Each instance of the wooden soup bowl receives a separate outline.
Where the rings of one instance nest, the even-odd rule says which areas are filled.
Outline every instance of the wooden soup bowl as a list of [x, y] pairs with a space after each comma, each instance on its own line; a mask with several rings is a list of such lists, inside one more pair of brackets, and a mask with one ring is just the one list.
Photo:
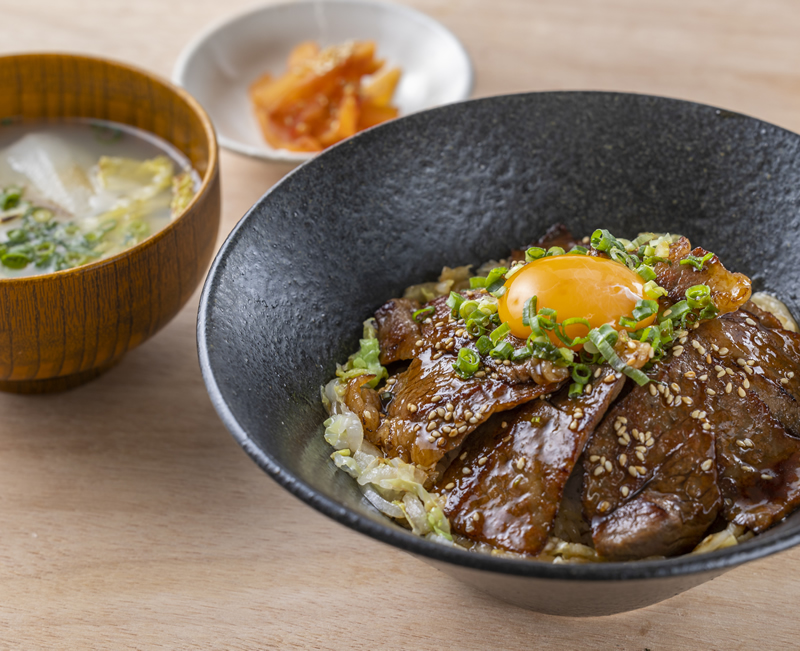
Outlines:
[[214, 251], [220, 216], [220, 193], [217, 144], [213, 126], [201, 106], [188, 93], [142, 70], [104, 59], [62, 54], [29, 54], [0, 57], [0, 123], [71, 118], [94, 118], [124, 123], [157, 135], [184, 152], [203, 182], [186, 210], [162, 230], [124, 252], [90, 264], [45, 275], [0, 280], [0, 390], [21, 393], [39, 393], [68, 389], [93, 379], [118, 362], [125, 353], [148, 339], [176, 315], [202, 279]]

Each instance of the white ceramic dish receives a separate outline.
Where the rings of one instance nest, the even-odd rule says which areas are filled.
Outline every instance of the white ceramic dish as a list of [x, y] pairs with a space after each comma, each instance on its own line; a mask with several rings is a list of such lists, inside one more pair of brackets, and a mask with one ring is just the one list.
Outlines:
[[375, 40], [379, 57], [402, 68], [402, 77], [393, 100], [403, 115], [469, 98], [473, 83], [473, 70], [468, 54], [455, 36], [435, 20], [409, 7], [372, 0], [299, 0], [294, 2], [258, 6], [210, 27], [190, 43], [180, 55], [173, 71], [173, 80], [192, 94], [205, 108], [216, 127], [220, 145], [243, 154], [270, 160], [301, 162], [314, 155], [274, 149], [264, 142], [247, 94], [248, 86], [263, 73], [280, 74], [285, 71], [288, 53], [298, 42], [315, 39], [323, 47], [351, 40]]

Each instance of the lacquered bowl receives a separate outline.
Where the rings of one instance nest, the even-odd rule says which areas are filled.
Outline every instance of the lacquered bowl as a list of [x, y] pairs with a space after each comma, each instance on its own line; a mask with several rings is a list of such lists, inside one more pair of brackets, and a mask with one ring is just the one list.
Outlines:
[[406, 551], [469, 584], [519, 606], [561, 615], [604, 615], [648, 606], [713, 578], [742, 563], [784, 550], [800, 542], [800, 511], [756, 538], [722, 551], [655, 561], [576, 565], [556, 565], [469, 552], [421, 540], [382, 516], [365, 501], [352, 478], [334, 468], [323, 433], [319, 388], [357, 346], [363, 320], [390, 297], [400, 296], [407, 285], [436, 278], [441, 268], [503, 257], [511, 247], [528, 243], [555, 222], [563, 222], [580, 235], [602, 226], [623, 237], [654, 230], [681, 233], [719, 255], [728, 267], [749, 274], [756, 288], [781, 296], [795, 315], [800, 314], [800, 136], [755, 119], [702, 105], [651, 96], [578, 92], [529, 94], [476, 100], [410, 116], [356, 136], [297, 169], [258, 201], [229, 236], [214, 263], [203, 292], [197, 325], [200, 362], [211, 398], [231, 434], [270, 476], [310, 505], [348, 527]]
[[57, 120], [69, 117], [95, 118], [129, 124], [159, 136], [187, 155], [203, 183], [188, 208], [168, 226], [134, 247], [102, 261], [46, 275], [0, 280], [0, 390], [29, 393], [63, 390], [90, 380], [118, 362], [125, 353], [148, 339], [169, 321], [187, 301], [203, 277], [212, 256], [220, 218], [220, 196], [217, 146], [213, 126], [201, 107], [188, 93], [150, 74], [124, 64], [88, 57], [60, 54], [26, 54], [0, 58], [0, 121]]

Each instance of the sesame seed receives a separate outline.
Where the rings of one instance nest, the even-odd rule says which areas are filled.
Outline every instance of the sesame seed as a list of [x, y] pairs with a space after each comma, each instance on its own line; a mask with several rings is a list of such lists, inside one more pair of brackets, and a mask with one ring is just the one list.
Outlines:
[[441, 342], [437, 342], [434, 347], [437, 350], [441, 350], [442, 346], [442, 344]]
[[639, 452], [646, 452], [646, 448], [645, 447], [640, 445], [641, 446], [636, 446], [634, 449]]
[[657, 390], [663, 395], [667, 390], [665, 386], [661, 384], [660, 384], [657, 386]]
[[674, 357], [678, 357], [683, 353], [684, 349], [685, 348], [681, 345], [673, 346], [672, 353]]
[[504, 428], [508, 427], [508, 423], [505, 421], [504, 420], [501, 424], [501, 427]]
[[445, 421], [448, 422], [452, 420], [453, 418], [453, 413], [451, 412], [446, 412], [444, 418]]
[[620, 454], [619, 459], [618, 458], [620, 465], [625, 466], [627, 463], [627, 455], [623, 453], [624, 454]]
[[604, 377], [603, 382], [606, 383], [612, 383], [616, 380], [614, 374], [609, 374]]
[[468, 475], [471, 474], [471, 470], [469, 467], [465, 466], [462, 468], [462, 472], [464, 475]]
[[463, 425], [459, 427], [458, 426], [457, 433], [462, 434], [468, 429], [466, 425]]
[[619, 439], [618, 437], [618, 442], [621, 446], [625, 446], [630, 441], [622, 437], [620, 437]]
[[680, 393], [680, 386], [676, 383], [673, 382], [670, 386], [671, 389], [676, 393]]
[[597, 455], [592, 455], [589, 457], [589, 461], [593, 463], [596, 463], [601, 458]]
[[477, 377], [483, 377], [487, 374], [483, 371], [479, 371], [474, 374], [476, 378]]
[[687, 336], [682, 336], [681, 338], [680, 336], [679, 342], [680, 344], [684, 344], [687, 342], [688, 338]]
[[445, 487], [446, 490], [451, 490], [455, 487], [455, 483], [451, 482], [449, 482]]
[[443, 426], [442, 428], [442, 432], [445, 434], [449, 434], [452, 430], [453, 428], [449, 426]]
[[725, 370], [726, 374], [730, 376], [734, 376], [734, 372], [733, 369], [729, 368], [726, 368]]
[[714, 351], [719, 351], [720, 349], [718, 345], [714, 344], [711, 345], [713, 346], [711, 346]]
[[702, 428], [704, 431], [708, 431], [712, 428], [711, 427], [710, 423], [706, 423], [708, 422], [704, 423], [703, 422]]
[[436, 427], [436, 423], [432, 421], [427, 425], [426, 430], [427, 432], [433, 431]]
[[752, 359], [748, 359], [746, 362], [747, 366], [753, 366], [756, 364], [756, 360]]
[[648, 438], [645, 443], [645, 445], [649, 448], [654, 446], [655, 444], [655, 440], [652, 438]]
[[649, 391], [652, 396], [656, 396], [658, 392], [654, 384], [649, 384]]
[[436, 437], [432, 435], [427, 437], [428, 442], [433, 443], [436, 441]]
[[767, 474], [761, 474], [761, 478], [768, 481], [772, 479], [772, 476], [771, 476]]
[[708, 388], [707, 387], [706, 392], [709, 396], [713, 396], [716, 395], [716, 391], [710, 388]]
[[598, 466], [594, 469], [593, 474], [594, 476], [598, 476], [604, 473], [605, 471], [603, 466]]
[[688, 406], [692, 406], [693, 404], [693, 399], [690, 397], [687, 396], [683, 397], [683, 402]]
[[699, 377], [699, 378], [701, 381], [705, 381], [708, 379], [708, 375], [706, 374], [704, 374]]
[[704, 411], [700, 411], [699, 418], [701, 419], [705, 419], [707, 415], [708, 414]]
[[787, 378], [791, 379], [793, 378], [795, 374], [793, 371], [790, 371], [785, 374]]
[[671, 309], [667, 309], [662, 315], [666, 317], [671, 315], [672, 311]]
[[745, 438], [744, 441], [748, 448], [754, 448], [755, 446], [754, 442], [749, 438]]
[[503, 443], [507, 443], [511, 440], [512, 436], [510, 434], [503, 439]]
[[518, 470], [522, 470], [525, 466], [525, 459], [521, 458], [517, 460], [516, 465], [516, 466]]
[[729, 349], [727, 347], [723, 347], [719, 349], [719, 353], [721, 356], [725, 356], [729, 353]]
[[439, 352], [434, 355], [433, 355], [431, 359], [433, 360], [437, 360], [439, 359], [443, 356], [443, 352]]
[[635, 453], [637, 458], [642, 462], [644, 462], [645, 458], [643, 453], [637, 450]]
[[700, 417], [700, 410], [695, 410], [691, 412], [690, 416], [695, 419], [699, 419]]
[[732, 383], [728, 382], [725, 387], [725, 392], [726, 394], [730, 394], [732, 390], [733, 386]]
[[638, 476], [638, 471], [636, 467], [631, 465], [628, 469], [630, 475], [635, 478]]
[[413, 403], [409, 403], [407, 407], [408, 411], [411, 413], [415, 413], [417, 410], [418, 409], [416, 404]]
[[430, 421], [434, 420], [437, 416], [438, 415], [436, 411], [434, 410], [429, 413], [427, 418], [429, 422]]
[[747, 389], [751, 388], [750, 387], [750, 383], [748, 379], [746, 378], [744, 378], [742, 383], [744, 388]]
[[789, 379], [784, 377], [785, 378], [781, 378], [780, 381], [781, 384], [785, 385], [789, 383]]
[[622, 486], [620, 490], [623, 497], [627, 497], [630, 491], [628, 487], [626, 486]]
[[434, 395], [431, 399], [432, 402], [436, 403], [440, 402], [443, 398], [441, 395]]
[[474, 417], [471, 418], [467, 421], [471, 424], [476, 424], [478, 421], [478, 419]]
[[746, 394], [745, 390], [741, 387], [739, 387], [738, 390], [738, 395], [743, 398], [747, 395]]
[[737, 358], [736, 363], [740, 366], [744, 367], [746, 365], [746, 361], [745, 359], [740, 357], [741, 358]]
[[687, 371], [684, 375], [685, 378], [688, 379], [692, 380], [696, 378], [696, 374], [694, 371], [690, 370], [691, 371]]
[[387, 378], [386, 384], [389, 385], [396, 383], [397, 379], [393, 377], [388, 379]]
[[464, 412], [464, 415], [465, 419], [469, 419], [470, 418], [474, 415], [472, 411], [468, 409]]
[[436, 327], [440, 327], [445, 324], [444, 323], [443, 321], [438, 321], [433, 325]]
[[440, 418], [444, 418], [446, 412], [444, 408], [439, 407], [439, 408], [436, 409], [436, 413]]
[[749, 366], [745, 366], [744, 369], [747, 373], [749, 375], [753, 375], [754, 373], [754, 369]]
[[717, 373], [717, 379], [724, 377], [726, 374], [724, 370], [722, 370]]
[[591, 394], [593, 387], [591, 383], [587, 383], [584, 388], [584, 393], [587, 395]]
[[647, 472], [645, 467], [641, 466], [637, 466], [636, 468], [639, 475], [644, 476], [646, 473]]
[[424, 319], [423, 323], [427, 324], [431, 324], [432, 323], [432, 319], [430, 317], [426, 317], [428, 318]]
[[610, 506], [609, 502], [605, 501], [604, 501], [599, 504], [598, 509], [600, 512], [604, 512], [608, 510]]
[[479, 466], [483, 466], [487, 463], [488, 459], [486, 456], [482, 457], [478, 460], [478, 464]]
[[744, 440], [736, 440], [736, 445], [742, 449], [744, 449], [748, 447]]
[[478, 522], [480, 519], [481, 518], [480, 513], [476, 512], [472, 514], [472, 517], [473, 521]]
[[698, 349], [701, 347], [700, 343], [696, 340], [692, 340], [691, 343], [692, 347], [696, 349]]
[[455, 335], [459, 337], [460, 337], [464, 334], [464, 330], [459, 328], [455, 331]]
[[611, 472], [612, 470], [612, 464], [611, 462], [607, 460], [604, 464], [606, 471]]
[[755, 321], [751, 318], [747, 317], [745, 320], [746, 323], [751, 326], [755, 326], [757, 325]]
[[569, 429], [572, 431], [576, 431], [578, 426], [578, 421], [573, 419], [569, 426]]
[[636, 343], [632, 341], [628, 341], [627, 346], [628, 349], [631, 350], [631, 351], [636, 349]]
[[602, 368], [597, 368], [594, 373], [594, 377], [597, 378], [599, 377], [602, 371]]
[[742, 464], [741, 469], [748, 472], [755, 472], [755, 468], [747, 464]]
[[707, 471], [711, 469], [713, 462], [711, 459], [707, 459], [701, 463], [701, 468], [703, 471]]
[[490, 377], [493, 379], [498, 379], [498, 377], [499, 377], [497, 373], [491, 373]]

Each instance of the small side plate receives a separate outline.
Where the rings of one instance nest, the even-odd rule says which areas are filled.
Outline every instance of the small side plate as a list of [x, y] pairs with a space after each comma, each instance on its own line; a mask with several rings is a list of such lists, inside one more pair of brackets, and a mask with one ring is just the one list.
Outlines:
[[279, 75], [285, 71], [288, 54], [295, 45], [306, 40], [315, 40], [323, 47], [351, 40], [375, 40], [378, 54], [388, 65], [402, 67], [402, 76], [393, 100], [403, 115], [469, 98], [473, 84], [473, 69], [467, 52], [455, 36], [439, 23], [426, 15], [407, 7], [373, 0], [300, 0], [256, 7], [212, 26], [187, 45], [177, 60], [173, 73], [173, 81], [187, 90], [203, 105], [215, 125], [221, 145], [238, 153], [273, 161], [301, 162], [315, 155], [271, 148], [264, 140], [251, 106], [247, 91], [250, 84], [264, 73]]

